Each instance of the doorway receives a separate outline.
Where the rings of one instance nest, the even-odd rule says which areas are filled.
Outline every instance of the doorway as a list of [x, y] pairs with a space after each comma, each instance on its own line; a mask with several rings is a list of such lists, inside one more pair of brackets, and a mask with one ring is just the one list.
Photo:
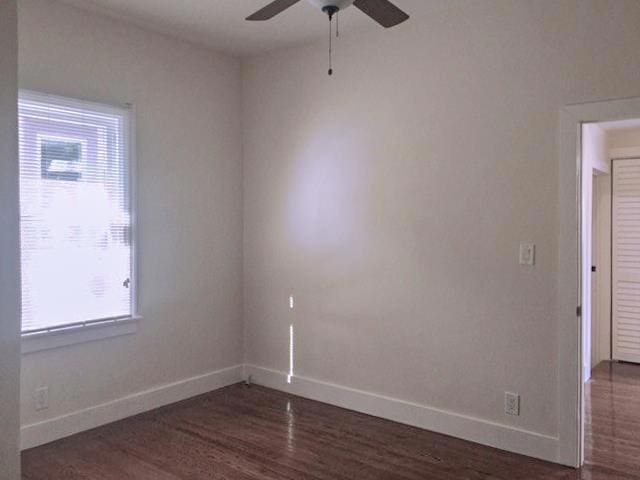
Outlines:
[[583, 124], [581, 131], [581, 169], [582, 177], [581, 206], [582, 336], [582, 395], [581, 462], [586, 470], [594, 472], [604, 469], [625, 473], [640, 470], [640, 442], [634, 442], [634, 433], [640, 425], [640, 119]]

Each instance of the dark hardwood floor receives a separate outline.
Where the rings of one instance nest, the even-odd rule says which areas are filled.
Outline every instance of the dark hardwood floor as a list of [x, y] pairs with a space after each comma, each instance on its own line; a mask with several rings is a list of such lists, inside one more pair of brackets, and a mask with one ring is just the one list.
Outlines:
[[[23, 452], [23, 478], [31, 480], [116, 480], [137, 479], [172, 480], [182, 479], [295, 480], [424, 479], [513, 480], [523, 479], [602, 480], [626, 480], [638, 478], [639, 453], [640, 383], [637, 377], [612, 368], [614, 380], [621, 377], [627, 383], [610, 385], [604, 368], [597, 371], [590, 391], [594, 396], [588, 440], [591, 464], [578, 471], [342, 409], [257, 386], [246, 387], [240, 384]], [[635, 413], [623, 400], [634, 395]], [[614, 417], [615, 424], [607, 426], [607, 418]], [[619, 410], [616, 403], [625, 403]]]
[[[592, 378], [586, 386], [585, 457], [587, 468], [606, 467], [622, 476], [627, 471], [634, 474], [640, 479], [640, 365], [611, 362], [602, 362], [592, 371]], [[628, 478], [621, 476], [611, 478]]]

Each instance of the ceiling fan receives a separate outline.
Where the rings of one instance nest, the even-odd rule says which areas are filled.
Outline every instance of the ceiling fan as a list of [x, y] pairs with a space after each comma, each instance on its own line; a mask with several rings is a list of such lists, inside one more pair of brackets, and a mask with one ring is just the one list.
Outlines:
[[[388, 0], [307, 0], [307, 1], [327, 14], [330, 22], [330, 43], [332, 34], [332, 18], [339, 12], [347, 8], [353, 4], [357, 8], [384, 27], [389, 28], [397, 25], [409, 19], [409, 15], [396, 6]], [[264, 21], [272, 18], [301, 1], [302, 0], [275, 0], [264, 7], [246, 18], [246, 20], [253, 21]], [[331, 65], [331, 42], [329, 49], [330, 63]], [[329, 75], [333, 74], [333, 71], [330, 64]], [[339, 35], [337, 29], [335, 35]]]

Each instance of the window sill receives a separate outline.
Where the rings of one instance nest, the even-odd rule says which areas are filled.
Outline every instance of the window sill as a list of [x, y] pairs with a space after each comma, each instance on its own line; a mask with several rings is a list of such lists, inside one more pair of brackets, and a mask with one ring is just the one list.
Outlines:
[[33, 334], [27, 334], [22, 336], [21, 347], [22, 354], [27, 354], [83, 343], [114, 337], [132, 334], [137, 331], [140, 317], [132, 317], [107, 322], [52, 331]]

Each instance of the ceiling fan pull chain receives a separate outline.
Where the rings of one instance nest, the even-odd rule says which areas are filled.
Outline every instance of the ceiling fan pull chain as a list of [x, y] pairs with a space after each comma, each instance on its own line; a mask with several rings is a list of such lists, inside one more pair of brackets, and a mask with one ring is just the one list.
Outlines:
[[329, 20], [330, 20], [329, 25], [329, 66], [328, 75], [332, 75], [333, 74], [332, 63], [332, 38], [333, 34], [332, 23], [332, 18], [330, 15]]

